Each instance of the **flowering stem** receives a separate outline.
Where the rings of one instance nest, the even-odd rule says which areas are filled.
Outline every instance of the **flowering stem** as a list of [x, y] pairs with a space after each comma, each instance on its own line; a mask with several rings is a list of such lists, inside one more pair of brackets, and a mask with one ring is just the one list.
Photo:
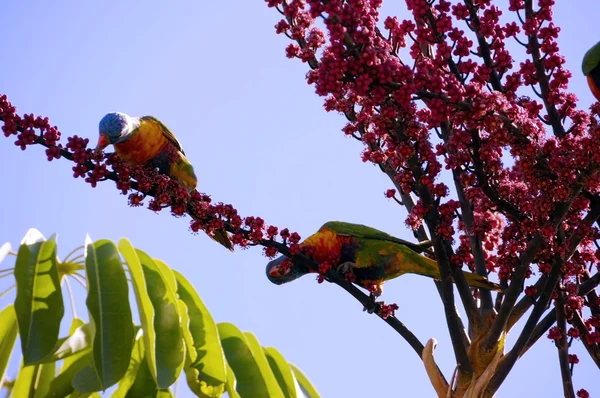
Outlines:
[[[457, 195], [461, 206], [462, 215], [467, 231], [477, 274], [487, 277], [487, 272], [482, 244], [482, 238], [472, 232], [472, 225], [474, 221], [474, 216], [471, 203], [466, 197], [464, 187], [460, 179], [462, 172], [457, 168], [452, 170]], [[491, 313], [493, 309], [493, 304], [491, 292], [486, 290], [480, 290], [480, 295], [482, 303], [482, 311], [484, 314]], [[441, 128], [443, 138], [447, 143], [450, 137], [450, 133], [448, 125], [444, 123]]]
[[[385, 318], [379, 314], [377, 314], [408, 341], [415, 351], [420, 357], [423, 346], [413, 334], [398, 320], [392, 315]], [[337, 284], [353, 294], [353, 296], [363, 303], [367, 303], [370, 299], [367, 295], [361, 292], [358, 288], [342, 279], [337, 278]], [[75, 162], [73, 154], [66, 149], [61, 147], [50, 145], [40, 134], [32, 144], [38, 144], [48, 148], [57, 148], [62, 158]], [[270, 239], [261, 239], [255, 242], [267, 248], [271, 247], [275, 248], [281, 253], [291, 257], [288, 247], [284, 244]], [[223, 220], [223, 228], [227, 231], [234, 234], [240, 234], [248, 237], [251, 231], [240, 228], [236, 228], [228, 221]], [[187, 205], [186, 211], [188, 215], [194, 219], [206, 222], [211, 220], [198, 216], [191, 201]], [[295, 262], [299, 258], [308, 263], [309, 267], [313, 269], [318, 268], [318, 264], [307, 258], [298, 255], [293, 257]], [[102, 180], [111, 180], [119, 183], [119, 177], [117, 173], [113, 172], [107, 172]], [[80, 285], [86, 289], [85, 277], [77, 273], [70, 274]], [[135, 180], [130, 180], [130, 190], [138, 191], [139, 182]], [[87, 159], [84, 163], [88, 170], [92, 170], [96, 167], [95, 163]], [[148, 191], [143, 192], [145, 196], [155, 197], [154, 187]], [[23, 133], [25, 130], [22, 125], [16, 124], [16, 130]], [[0, 121], [4, 121], [4, 116], [0, 112]]]
[[477, 9], [474, 5], [472, 0], [463, 0], [469, 9], [469, 12], [472, 31], [476, 34], [480, 52], [486, 66], [491, 69], [490, 79], [490, 83], [494, 90], [501, 92], [505, 92], [492, 59], [490, 47], [485, 37], [481, 32], [480, 21]]

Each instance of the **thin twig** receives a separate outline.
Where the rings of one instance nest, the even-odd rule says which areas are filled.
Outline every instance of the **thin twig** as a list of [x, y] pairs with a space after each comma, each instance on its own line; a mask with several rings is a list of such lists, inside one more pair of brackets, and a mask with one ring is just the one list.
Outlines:
[[73, 319], [77, 319], [76, 308], [75, 303], [72, 291], [72, 289], [69, 282], [68, 277], [64, 278], [70, 302], [72, 315]]

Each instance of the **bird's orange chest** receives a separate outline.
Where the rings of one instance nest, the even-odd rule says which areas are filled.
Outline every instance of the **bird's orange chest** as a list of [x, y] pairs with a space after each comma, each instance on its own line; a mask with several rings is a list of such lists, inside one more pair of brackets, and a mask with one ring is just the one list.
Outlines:
[[310, 246], [312, 249], [312, 254], [311, 256], [315, 261], [320, 262], [331, 261], [335, 259], [339, 260], [344, 241], [343, 237], [338, 236], [336, 233], [326, 230], [322, 230], [305, 239], [301, 246]]
[[592, 93], [597, 100], [600, 100], [600, 88], [597, 86], [595, 81], [591, 74], [590, 73], [587, 77], [587, 81], [590, 89], [592, 92]]
[[133, 165], [143, 165], [158, 155], [167, 143], [167, 139], [165, 138], [161, 128], [155, 124], [150, 122], [142, 122], [136, 132], [132, 134], [132, 137], [125, 142], [114, 144], [115, 151], [122, 160]]

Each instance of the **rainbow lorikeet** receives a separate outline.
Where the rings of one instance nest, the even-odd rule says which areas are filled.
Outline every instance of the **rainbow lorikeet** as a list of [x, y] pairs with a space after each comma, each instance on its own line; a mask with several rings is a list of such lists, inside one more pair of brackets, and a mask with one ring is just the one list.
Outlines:
[[[144, 166], [156, 169], [161, 173], [169, 176], [177, 181], [190, 192], [197, 188], [197, 178], [192, 165], [186, 157], [181, 145], [173, 133], [160, 121], [152, 116], [133, 117], [121, 112], [113, 112], [105, 115], [99, 123], [99, 137], [95, 152], [99, 153], [109, 145], [113, 145], [117, 154], [122, 161], [134, 166]], [[230, 250], [234, 249], [226, 230], [216, 230], [211, 238]]]
[[[405, 241], [373, 228], [364, 225], [335, 221], [331, 221], [324, 224], [317, 232], [303, 241], [300, 246], [310, 246], [314, 249], [311, 257], [317, 262], [329, 261], [332, 257], [337, 259], [337, 269], [341, 272], [352, 272], [355, 278], [353, 282], [364, 288], [374, 287], [373, 297], [378, 297], [382, 292], [382, 285], [386, 281], [407, 273], [417, 274], [440, 280], [440, 274], [437, 262], [420, 254], [428, 250], [429, 242], [418, 244]], [[291, 266], [283, 265], [283, 261], [289, 257], [281, 256], [268, 263], [266, 270], [268, 279], [275, 284], [283, 284], [294, 280], [308, 273], [317, 271], [292, 262]], [[468, 272], [464, 272], [465, 278], [470, 286], [484, 289], [501, 291], [500, 286], [489, 281], [484, 277]]]
[[582, 70], [583, 74], [587, 77], [587, 81], [592, 93], [596, 99], [600, 101], [600, 41], [593, 46], [593, 47], [588, 50], [584, 56], [582, 64]]

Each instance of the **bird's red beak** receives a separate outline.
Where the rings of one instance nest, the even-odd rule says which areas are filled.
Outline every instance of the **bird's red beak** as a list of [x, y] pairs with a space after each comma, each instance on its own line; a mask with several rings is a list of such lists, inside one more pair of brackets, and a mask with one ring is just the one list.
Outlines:
[[102, 134], [100, 134], [97, 145], [94, 151], [95, 154], [97, 154], [101, 153], [103, 149], [107, 147], [110, 143], [108, 138], [106, 135]]

